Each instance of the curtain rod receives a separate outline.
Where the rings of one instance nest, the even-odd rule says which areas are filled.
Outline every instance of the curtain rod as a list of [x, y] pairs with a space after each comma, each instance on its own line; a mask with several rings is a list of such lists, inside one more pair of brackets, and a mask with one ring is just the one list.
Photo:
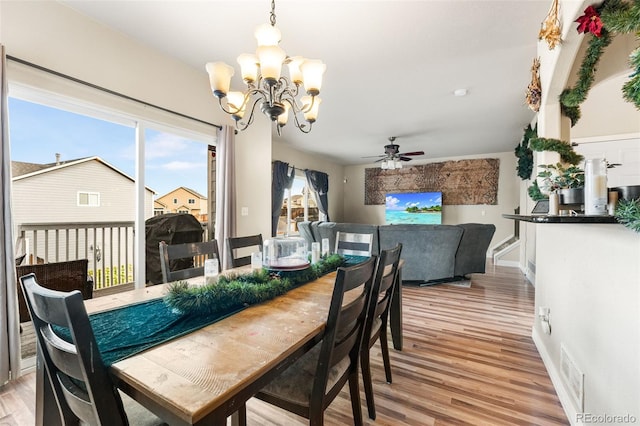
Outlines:
[[221, 130], [222, 126], [199, 119], [182, 113], [159, 106], [123, 94], [88, 82], [33, 63], [27, 61], [19, 58], [8, 55], [6, 55], [6, 58], [13, 61], [51, 74], [86, 86], [112, 95], [150, 107], [166, 112], [185, 118], [207, 125], [215, 127]]
[[[294, 170], [306, 172], [304, 171], [318, 171], [316, 170], [306, 168], [304, 169], [298, 168], [294, 166], [290, 165], [288, 165], [288, 167]], [[272, 161], [272, 165], [275, 161], [279, 161], [279, 160], [276, 160]], [[324, 172], [321, 172], [327, 174], [328, 177], [328, 174]]]

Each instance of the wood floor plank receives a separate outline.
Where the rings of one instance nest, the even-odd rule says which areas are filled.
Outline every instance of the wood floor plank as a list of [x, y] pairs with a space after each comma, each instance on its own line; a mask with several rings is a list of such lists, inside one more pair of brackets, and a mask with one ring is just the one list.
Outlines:
[[[569, 424], [530, 335], [534, 318], [534, 288], [527, 283], [518, 269], [488, 265], [487, 274], [473, 274], [470, 288], [443, 284], [427, 287], [403, 286], [404, 351], [390, 350], [393, 384], [386, 384], [379, 345], [372, 347], [372, 375], [378, 417], [374, 422], [368, 418], [361, 385], [361, 399], [365, 425], [413, 425], [420, 426], [443, 425], [565, 425]], [[20, 383], [0, 389], [0, 425], [33, 425], [33, 406], [26, 410], [23, 404], [33, 398], [33, 374], [21, 378]], [[248, 425], [274, 426], [305, 425], [305, 420], [252, 398], [247, 405]], [[326, 412], [325, 425], [352, 424], [351, 405], [346, 387]]]

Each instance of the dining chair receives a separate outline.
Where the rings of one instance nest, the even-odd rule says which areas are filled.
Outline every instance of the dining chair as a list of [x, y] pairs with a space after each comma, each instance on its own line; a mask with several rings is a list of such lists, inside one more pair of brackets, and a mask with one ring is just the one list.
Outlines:
[[366, 261], [351, 267], [338, 268], [327, 320], [322, 340], [287, 368], [282, 373], [256, 394], [257, 398], [308, 419], [311, 426], [322, 425], [325, 411], [348, 381], [354, 422], [357, 426], [363, 423], [359, 392], [358, 359], [364, 328], [366, 309], [370, 299], [376, 262], [376, 258], [372, 257]]
[[[197, 242], [168, 245], [165, 241], [160, 241], [159, 246], [161, 269], [163, 282], [165, 283], [204, 275], [204, 257], [220, 259], [217, 241], [215, 239], [205, 242]], [[221, 272], [221, 266], [219, 261], [218, 266], [218, 272]]]
[[342, 255], [361, 256], [369, 257], [372, 253], [373, 238], [373, 234], [366, 234], [342, 232], [338, 231], [336, 234], [335, 253]]
[[392, 378], [387, 337], [387, 327], [391, 302], [394, 286], [398, 284], [396, 279], [398, 271], [402, 247], [399, 242], [395, 248], [381, 251], [373, 283], [371, 295], [371, 301], [369, 305], [363, 335], [362, 347], [360, 353], [360, 358], [365, 394], [369, 417], [375, 421], [376, 415], [370, 365], [370, 349], [379, 339], [387, 383], [392, 383]]
[[262, 251], [263, 242], [261, 234], [241, 237], [231, 237], [227, 238], [227, 245], [231, 261], [232, 268], [244, 266], [251, 264], [251, 255], [249, 254], [245, 256], [237, 257], [235, 250], [237, 249], [255, 246], [261, 251]]
[[[77, 290], [65, 292], [44, 288], [37, 283], [34, 273], [19, 278], [28, 308], [31, 315], [46, 373], [60, 411], [63, 424], [114, 425], [164, 425], [165, 423], [129, 397], [120, 393], [114, 384], [102, 360], [83, 301], [82, 294]], [[71, 343], [64, 339], [58, 334], [62, 328], [71, 336]]]

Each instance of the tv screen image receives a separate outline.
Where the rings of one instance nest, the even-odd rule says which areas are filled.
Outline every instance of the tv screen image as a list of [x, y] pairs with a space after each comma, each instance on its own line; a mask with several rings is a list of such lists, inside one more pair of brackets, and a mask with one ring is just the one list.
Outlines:
[[442, 224], [442, 192], [415, 192], [413, 193], [387, 193], [385, 207], [385, 220], [386, 224]]

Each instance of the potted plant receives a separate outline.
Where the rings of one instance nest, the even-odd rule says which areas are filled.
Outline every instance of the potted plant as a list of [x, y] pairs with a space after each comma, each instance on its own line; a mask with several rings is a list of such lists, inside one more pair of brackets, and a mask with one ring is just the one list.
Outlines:
[[584, 170], [574, 165], [570, 165], [566, 166], [561, 163], [543, 165], [537, 166], [544, 169], [537, 174], [542, 182], [541, 189], [550, 192], [556, 192], [559, 196], [559, 203], [564, 205], [569, 204], [582, 204], [584, 201]]

